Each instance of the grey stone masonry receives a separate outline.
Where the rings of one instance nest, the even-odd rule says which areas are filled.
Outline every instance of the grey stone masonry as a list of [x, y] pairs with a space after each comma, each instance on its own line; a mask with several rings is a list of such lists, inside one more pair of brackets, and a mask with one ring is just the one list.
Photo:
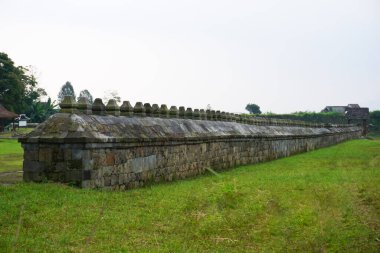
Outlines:
[[146, 115], [145, 111], [145, 107], [144, 107], [142, 102], [136, 102], [136, 103], [133, 110], [134, 116], [143, 117], [147, 116]]
[[162, 104], [160, 108], [160, 117], [163, 118], [169, 118], [169, 111], [166, 104]]
[[114, 99], [110, 99], [107, 104], [106, 107], [106, 114], [109, 115], [119, 116], [120, 114], [120, 108], [117, 103]]
[[74, 97], [72, 96], [65, 96], [61, 103], [59, 105], [61, 109], [61, 112], [66, 113], [76, 113], [77, 111], [77, 104]]
[[[96, 115], [104, 115], [106, 114], [105, 110], [105, 106], [102, 101], [102, 99], [98, 98], [96, 98], [93, 103], [92, 106], [92, 113]], [[63, 110], [62, 112], [64, 112]], [[66, 99], [66, 96], [65, 97]]]
[[153, 104], [152, 107], [152, 113], [153, 117], [159, 117], [160, 115], [160, 106], [159, 108], [158, 104]]
[[169, 109], [169, 114], [170, 118], [177, 118], [179, 117], [179, 113], [177, 107], [175, 106], [171, 106], [170, 111]]
[[133, 114], [133, 108], [129, 101], [123, 101], [123, 103], [120, 108], [120, 112], [121, 116], [132, 116]]
[[[106, 115], [91, 115], [80, 113], [59, 113], [52, 116], [24, 138], [19, 139], [24, 149], [24, 180], [38, 182], [47, 180], [74, 184], [84, 188], [126, 189], [139, 187], [154, 182], [169, 181], [191, 177], [202, 174], [209, 168], [219, 171], [241, 165], [257, 163], [291, 155], [331, 145], [361, 136], [361, 128], [356, 126], [324, 126], [312, 127], [268, 124], [243, 124], [232, 122], [178, 118], [139, 117]], [[96, 101], [96, 106], [102, 101]], [[138, 107], [143, 107], [141, 102]]]
[[91, 114], [92, 112], [92, 107], [90, 103], [86, 97], [79, 97], [78, 100], [77, 107], [79, 112], [82, 113], [87, 114]]
[[186, 115], [185, 111], [185, 107], [184, 106], [180, 106], [179, 109], [179, 117], [181, 118], [185, 118], [185, 113]]
[[24, 149], [24, 180], [38, 182], [47, 180], [74, 184], [86, 188], [129, 189], [149, 184], [153, 182], [168, 181], [196, 176], [205, 172], [208, 167], [218, 171], [240, 165], [251, 164], [270, 160], [335, 144], [347, 140], [359, 137], [362, 133], [362, 127], [348, 124], [342, 125], [311, 123], [235, 114], [221, 111], [199, 109], [171, 106], [169, 111], [168, 106], [138, 102], [133, 108], [129, 101], [124, 101], [121, 107], [111, 98], [105, 107], [101, 99], [97, 98], [92, 105], [84, 98], [79, 98], [77, 103], [72, 96], [66, 96], [60, 104], [61, 112], [52, 116], [24, 138], [19, 139]]
[[153, 110], [151, 105], [149, 104], [151, 103], [145, 103], [144, 105], [146, 116], [151, 117], [153, 114]]
[[193, 117], [193, 112], [192, 108], [187, 108], [185, 112], [185, 118], [190, 119], [194, 118]]

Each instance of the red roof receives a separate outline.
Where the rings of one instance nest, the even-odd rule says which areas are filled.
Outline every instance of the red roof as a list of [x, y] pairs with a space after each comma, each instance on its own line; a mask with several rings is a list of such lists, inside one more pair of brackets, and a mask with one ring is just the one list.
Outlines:
[[13, 119], [19, 116], [19, 115], [16, 114], [7, 110], [7, 109], [0, 104], [0, 119]]

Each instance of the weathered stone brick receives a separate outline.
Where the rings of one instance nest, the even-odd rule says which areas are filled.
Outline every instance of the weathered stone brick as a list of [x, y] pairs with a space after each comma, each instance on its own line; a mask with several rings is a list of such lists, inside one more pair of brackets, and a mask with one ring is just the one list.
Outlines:
[[[86, 188], [105, 187], [111, 189], [134, 188], [155, 181], [167, 181], [195, 176], [203, 173], [208, 167], [220, 170], [243, 164], [255, 163], [286, 156], [334, 144], [360, 135], [360, 128], [320, 128], [285, 126], [281, 126], [281, 122], [269, 122], [272, 126], [267, 126], [265, 121], [251, 125], [227, 122], [184, 119], [185, 115], [180, 115], [181, 119], [174, 118], [168, 119], [164, 118], [126, 117], [79, 115], [74, 114], [69, 117], [65, 115], [58, 114], [53, 117], [59, 118], [60, 131], [50, 132], [48, 127], [40, 127], [44, 132], [31, 134], [35, 139], [26, 139], [21, 141], [25, 150], [24, 157], [24, 176], [26, 181], [39, 181], [48, 180], [73, 182]], [[54, 137], [56, 142], [43, 142], [49, 134]], [[70, 127], [65, 128], [60, 122], [67, 122]], [[294, 134], [284, 138], [282, 132]], [[224, 116], [219, 112], [220, 119], [230, 120]], [[36, 142], [39, 133], [41, 142]], [[84, 131], [73, 131], [73, 127]], [[190, 115], [198, 114], [195, 109]], [[251, 120], [241, 119], [251, 124]], [[308, 133], [315, 136], [308, 138]], [[63, 140], [58, 136], [66, 136]], [[47, 124], [59, 123], [52, 121]], [[212, 120], [212, 110], [209, 113]], [[81, 137], [82, 132], [87, 135]]]

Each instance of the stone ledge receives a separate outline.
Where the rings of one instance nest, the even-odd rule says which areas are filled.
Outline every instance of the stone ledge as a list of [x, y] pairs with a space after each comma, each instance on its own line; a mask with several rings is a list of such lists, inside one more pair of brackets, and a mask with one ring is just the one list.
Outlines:
[[60, 113], [52, 116], [48, 120], [41, 124], [32, 132], [25, 137], [18, 140], [22, 143], [134, 143], [142, 143], [147, 144], [151, 143], [176, 142], [186, 143], [236, 139], [256, 138], [267, 139], [310, 138], [340, 133], [357, 132], [362, 130], [358, 127], [340, 127], [316, 128], [293, 126], [273, 126], [251, 125], [234, 122], [229, 122], [185, 119], [171, 118], [156, 118], [146, 117], [135, 118], [93, 115]]
[[349, 131], [333, 132], [318, 134], [290, 135], [281, 135], [277, 136], [263, 135], [240, 135], [218, 136], [189, 137], [177, 138], [173, 137], [151, 138], [88, 138], [84, 137], [74, 138], [53, 138], [35, 137], [27, 138], [29, 137], [19, 138], [19, 142], [23, 143], [38, 144], [84, 144], [84, 145], [93, 143], [100, 144], [129, 144], [133, 146], [140, 145], [138, 146], [155, 145], [175, 145], [197, 143], [223, 141], [235, 141], [266, 140], [279, 140], [296, 139], [315, 138], [325, 136], [331, 136], [349, 133], [361, 132], [361, 129], [356, 129]]

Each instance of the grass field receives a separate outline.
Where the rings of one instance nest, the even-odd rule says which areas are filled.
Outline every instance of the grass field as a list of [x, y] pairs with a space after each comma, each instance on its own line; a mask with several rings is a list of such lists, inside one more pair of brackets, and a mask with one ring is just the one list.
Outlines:
[[5, 132], [0, 132], [0, 138], [9, 138], [13, 136], [14, 135], [24, 135], [32, 131], [34, 129], [32, 128], [18, 128], [17, 127], [16, 132], [9, 131]]
[[211, 174], [193, 179], [164, 184], [123, 192], [113, 192], [77, 189], [65, 185], [49, 183], [43, 184], [21, 183], [8, 186], [0, 186], [0, 251], [9, 252], [164, 252], [379, 252], [380, 246], [380, 140], [356, 140], [312, 152], [253, 166], [244, 166], [216, 175]]
[[17, 171], [22, 170], [23, 156], [23, 150], [21, 147], [20, 143], [18, 143], [17, 139], [0, 139], [0, 172], [15, 171]]

